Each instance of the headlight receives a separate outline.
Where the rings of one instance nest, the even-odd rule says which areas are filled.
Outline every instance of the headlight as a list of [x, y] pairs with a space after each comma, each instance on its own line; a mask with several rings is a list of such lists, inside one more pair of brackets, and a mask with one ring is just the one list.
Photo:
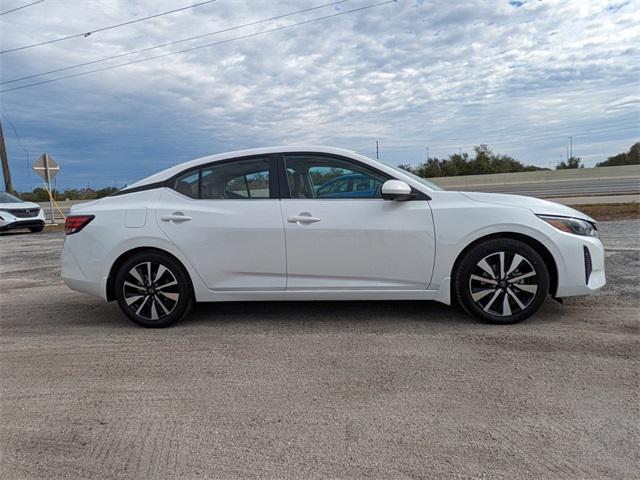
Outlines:
[[594, 237], [599, 238], [598, 231], [595, 224], [587, 221], [575, 218], [544, 215], [537, 215], [540, 218], [561, 231], [577, 235]]

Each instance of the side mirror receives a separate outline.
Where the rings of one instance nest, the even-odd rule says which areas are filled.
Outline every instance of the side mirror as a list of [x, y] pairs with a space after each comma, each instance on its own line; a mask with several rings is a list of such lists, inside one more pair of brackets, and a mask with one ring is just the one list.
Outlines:
[[404, 182], [399, 180], [388, 180], [382, 185], [381, 190], [382, 198], [386, 200], [394, 200], [399, 201], [408, 200], [411, 196], [412, 191], [410, 186]]

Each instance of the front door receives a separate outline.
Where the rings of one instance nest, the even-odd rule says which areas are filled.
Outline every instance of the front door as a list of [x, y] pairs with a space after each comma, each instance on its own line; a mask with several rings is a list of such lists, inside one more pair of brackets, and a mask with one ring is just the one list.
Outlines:
[[435, 252], [432, 216], [427, 200], [386, 201], [381, 198], [381, 186], [390, 176], [354, 160], [320, 154], [286, 154], [283, 158], [283, 170], [286, 176], [285, 187], [282, 202], [282, 215], [285, 228], [288, 290], [369, 289], [390, 290], [425, 290], [430, 282]]
[[284, 233], [277, 191], [274, 182], [275, 160], [267, 156], [218, 162], [188, 171], [178, 176], [170, 189], [165, 189], [161, 197], [157, 211], [157, 219], [160, 227], [189, 260], [209, 289], [214, 290], [284, 290], [286, 285], [285, 244]]

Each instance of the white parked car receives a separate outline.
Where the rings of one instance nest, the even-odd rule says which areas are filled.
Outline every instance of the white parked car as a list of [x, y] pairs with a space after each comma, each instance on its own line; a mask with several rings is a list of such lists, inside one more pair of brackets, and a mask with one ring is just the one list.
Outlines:
[[0, 231], [5, 231], [15, 229], [28, 229], [32, 232], [39, 232], [43, 230], [45, 221], [44, 211], [38, 204], [31, 202], [26, 202], [6, 192], [2, 191], [0, 194]]
[[133, 322], [150, 327], [165, 327], [186, 316], [195, 301], [358, 300], [417, 299], [438, 301], [447, 304], [457, 301], [469, 314], [491, 323], [516, 323], [535, 313], [548, 295], [557, 298], [594, 293], [605, 284], [603, 247], [594, 220], [578, 211], [559, 204], [523, 196], [445, 191], [419, 177], [353, 152], [333, 147], [269, 147], [221, 154], [186, 162], [141, 180], [110, 197], [74, 206], [67, 220], [61, 276], [70, 288], [116, 301]]

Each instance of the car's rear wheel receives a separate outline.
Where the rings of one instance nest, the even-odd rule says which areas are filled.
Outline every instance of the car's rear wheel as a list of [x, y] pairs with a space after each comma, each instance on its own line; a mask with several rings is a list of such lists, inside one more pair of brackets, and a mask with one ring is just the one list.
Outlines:
[[115, 291], [117, 302], [124, 313], [133, 321], [141, 326], [156, 328], [166, 327], [181, 319], [189, 313], [193, 303], [193, 296], [188, 274], [180, 263], [170, 256], [157, 252], [140, 252], [127, 259], [120, 267], [117, 273], [115, 281]]
[[549, 275], [547, 266], [538, 252], [527, 244], [513, 239], [495, 239], [480, 243], [464, 254], [455, 273], [455, 291], [458, 301], [466, 312], [487, 323], [506, 324], [517, 323], [527, 318], [537, 311], [544, 301], [549, 290]]
[[44, 225], [39, 225], [41, 226], [31, 227], [29, 228], [30, 232], [34, 233], [41, 232], [43, 231], [44, 227]]

